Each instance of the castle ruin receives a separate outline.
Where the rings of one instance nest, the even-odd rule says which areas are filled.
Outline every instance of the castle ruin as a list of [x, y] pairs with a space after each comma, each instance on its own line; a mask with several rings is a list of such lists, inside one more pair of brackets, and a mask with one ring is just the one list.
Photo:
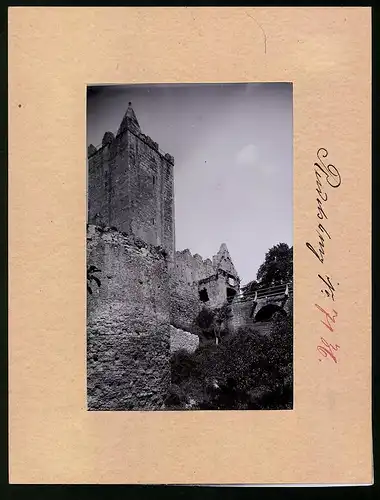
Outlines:
[[213, 258], [204, 260], [199, 254], [192, 255], [188, 249], [181, 251], [175, 251], [174, 194], [174, 157], [160, 150], [159, 145], [142, 132], [130, 102], [116, 135], [111, 132], [105, 132], [101, 146], [97, 148], [91, 144], [88, 148], [88, 198], [87, 263], [100, 270], [98, 275], [101, 285], [93, 287], [88, 295], [87, 328], [88, 409], [163, 409], [163, 399], [170, 383], [170, 344], [181, 347], [183, 342], [190, 342], [195, 348], [194, 321], [202, 307], [218, 307], [239, 292], [240, 281], [225, 243]]
[[[92, 145], [88, 146], [88, 190], [87, 265], [96, 269], [100, 286], [92, 285], [87, 302], [87, 384], [88, 406], [89, 410], [164, 410], [164, 399], [170, 384], [170, 352], [180, 348], [195, 349], [200, 341], [196, 335], [195, 319], [202, 308], [217, 308], [228, 302], [233, 303], [240, 290], [240, 280], [225, 244], [221, 244], [219, 251], [212, 259], [204, 259], [198, 254], [192, 255], [189, 250], [175, 251], [174, 195], [174, 157], [160, 150], [159, 145], [142, 132], [130, 102], [116, 135], [111, 132], [105, 132], [102, 143], [98, 148]], [[238, 327], [249, 314], [247, 305], [234, 304], [235, 318], [232, 326]]]

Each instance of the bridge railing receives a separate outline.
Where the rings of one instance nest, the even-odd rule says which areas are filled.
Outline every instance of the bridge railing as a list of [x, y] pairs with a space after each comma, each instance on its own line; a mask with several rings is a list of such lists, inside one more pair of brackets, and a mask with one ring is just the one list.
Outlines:
[[275, 297], [281, 295], [288, 295], [293, 292], [293, 286], [292, 282], [287, 284], [283, 284], [265, 288], [250, 292], [241, 292], [234, 297], [234, 302], [240, 302], [253, 301], [264, 298], [268, 298]]

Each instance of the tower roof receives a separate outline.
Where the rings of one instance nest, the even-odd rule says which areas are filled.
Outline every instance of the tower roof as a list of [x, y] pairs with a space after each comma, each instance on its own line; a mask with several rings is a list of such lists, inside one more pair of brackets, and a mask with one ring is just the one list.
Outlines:
[[118, 133], [119, 134], [126, 130], [127, 128], [131, 128], [133, 130], [140, 131], [140, 126], [134, 111], [132, 107], [132, 103], [130, 102], [129, 101], [127, 110], [124, 116], [119, 128]]
[[213, 265], [216, 270], [220, 269], [225, 271], [235, 277], [239, 277], [233, 263], [227, 247], [225, 243], [222, 243], [218, 252], [213, 258]]

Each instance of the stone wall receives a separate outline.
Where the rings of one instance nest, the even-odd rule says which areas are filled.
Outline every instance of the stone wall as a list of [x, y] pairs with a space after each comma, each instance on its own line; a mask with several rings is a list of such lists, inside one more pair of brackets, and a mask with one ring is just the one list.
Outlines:
[[180, 350], [184, 350], [191, 353], [197, 349], [199, 345], [199, 337], [196, 335], [177, 328], [170, 326], [170, 349], [172, 353]]
[[92, 294], [88, 294], [87, 323], [87, 339], [88, 409], [93, 410], [156, 410], [162, 408], [165, 395], [170, 382], [170, 318], [169, 313], [170, 305], [168, 270], [167, 259], [160, 249], [151, 246], [135, 238], [119, 232], [90, 225], [87, 234], [87, 265], [95, 265], [102, 272], [94, 274], [101, 280], [101, 287], [92, 282]]
[[175, 252], [175, 256], [174, 267], [171, 274], [171, 321], [172, 325], [180, 329], [195, 333], [194, 322], [195, 318], [202, 308], [204, 304], [199, 300], [198, 281], [214, 273], [214, 269], [210, 259], [203, 260], [198, 254], [192, 255], [188, 249], [181, 252]]
[[252, 309], [252, 301], [242, 302], [234, 302], [234, 300], [231, 304], [231, 316], [228, 321], [228, 327], [232, 332], [236, 332], [239, 328], [243, 327], [249, 323], [252, 323], [253, 320], [249, 317]]

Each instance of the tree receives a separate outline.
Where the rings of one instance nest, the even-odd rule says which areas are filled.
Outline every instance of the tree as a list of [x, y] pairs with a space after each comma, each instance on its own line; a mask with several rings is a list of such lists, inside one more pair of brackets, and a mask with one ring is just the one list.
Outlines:
[[293, 277], [293, 248], [288, 246], [286, 243], [279, 243], [268, 250], [265, 256], [265, 261], [260, 267], [257, 273], [257, 279], [261, 287], [283, 284], [290, 282]]
[[196, 317], [194, 322], [199, 329], [208, 336], [209, 333], [212, 337], [214, 333], [214, 322], [216, 314], [214, 310], [209, 309], [205, 307], [203, 307]]
[[227, 301], [221, 307], [216, 310], [215, 321], [215, 334], [219, 341], [224, 337], [230, 334], [228, 322], [233, 317], [231, 306]]
[[246, 294], [250, 294], [259, 289], [291, 282], [293, 278], [293, 247], [289, 247], [286, 243], [280, 243], [270, 248], [265, 255], [265, 259], [263, 263], [259, 268], [256, 279], [247, 284], [243, 291]]
[[229, 303], [225, 302], [220, 308], [209, 309], [205, 307], [201, 310], [195, 319], [194, 323], [198, 331], [198, 335], [202, 343], [212, 341], [218, 344], [221, 340], [221, 339], [229, 334], [228, 325], [228, 321], [232, 316], [232, 311]]

